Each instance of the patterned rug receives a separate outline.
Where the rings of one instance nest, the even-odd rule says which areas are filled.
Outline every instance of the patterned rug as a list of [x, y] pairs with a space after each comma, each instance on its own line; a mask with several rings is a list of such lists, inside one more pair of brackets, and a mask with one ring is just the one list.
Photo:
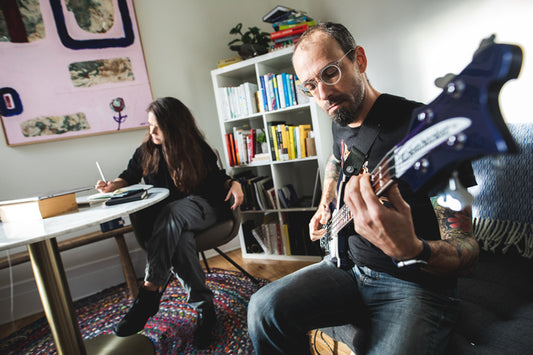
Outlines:
[[[260, 280], [260, 284], [256, 285], [241, 273], [225, 270], [212, 268], [211, 273], [206, 275], [207, 285], [215, 294], [214, 300], [219, 326], [216, 333], [216, 341], [210, 348], [202, 351], [194, 348], [192, 344], [193, 332], [196, 326], [196, 313], [186, 302], [186, 296], [178, 281], [174, 278], [163, 295], [159, 311], [154, 317], [150, 318], [145, 328], [141, 333], [149, 337], [155, 345], [157, 354], [253, 354], [253, 348], [248, 335], [246, 315], [248, 303], [252, 294], [269, 281]], [[90, 339], [102, 334], [110, 334], [115, 324], [120, 321], [132, 302], [126, 286], [122, 284], [108, 289], [74, 303], [83, 339]], [[43, 317], [0, 342], [0, 354], [56, 354], [56, 350], [47, 320]]]

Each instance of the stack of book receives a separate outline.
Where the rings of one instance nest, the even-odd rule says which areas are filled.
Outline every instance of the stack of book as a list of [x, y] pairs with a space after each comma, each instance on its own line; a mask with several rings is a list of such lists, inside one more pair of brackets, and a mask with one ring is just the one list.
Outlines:
[[271, 49], [275, 49], [296, 43], [296, 42], [307, 28], [317, 24], [315, 23], [317, 22], [303, 12], [299, 11], [283, 6], [276, 6], [276, 7], [263, 16], [263, 21], [272, 24], [274, 31], [270, 35], [271, 40], [274, 44]]
[[237, 87], [222, 87], [218, 88], [219, 97], [222, 104], [221, 106], [224, 110], [223, 114], [224, 120], [228, 120], [248, 116], [258, 112], [257, 99], [258, 86], [255, 83], [245, 82]]
[[240, 207], [242, 211], [251, 210], [270, 210], [278, 208], [275, 191], [272, 178], [269, 176], [257, 176], [248, 171], [246, 172], [242, 172], [235, 176], [238, 180], [242, 187], [243, 193], [243, 201]]
[[261, 145], [256, 138], [263, 133], [264, 133], [262, 129], [251, 129], [248, 127], [244, 126], [242, 127], [233, 127], [233, 132], [225, 134], [226, 148], [229, 159], [229, 163], [231, 167], [241, 165], [243, 165], [258, 161], [270, 161], [270, 153], [262, 151]]
[[253, 220], [247, 220], [242, 225], [246, 249], [248, 253], [261, 253], [269, 255], [324, 255], [318, 243], [310, 241], [308, 227], [301, 228], [302, 225], [307, 226], [312, 214], [306, 213], [293, 213], [290, 217], [285, 214], [284, 219], [287, 218], [287, 223], [281, 223], [273, 213], [267, 213], [260, 225]]
[[305, 158], [309, 156], [316, 156], [316, 148], [315, 148], [311, 125], [309, 124], [305, 124], [295, 125], [287, 124], [283, 121], [274, 121], [268, 123], [269, 136], [271, 149], [271, 157], [273, 161], [280, 161]]

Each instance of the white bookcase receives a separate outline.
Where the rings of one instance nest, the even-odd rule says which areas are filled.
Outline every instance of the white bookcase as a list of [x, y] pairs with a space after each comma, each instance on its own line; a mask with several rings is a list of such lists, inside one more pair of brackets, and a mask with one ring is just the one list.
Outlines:
[[[319, 194], [323, 179], [324, 167], [331, 153], [332, 142], [331, 131], [331, 119], [312, 101], [294, 106], [277, 110], [250, 114], [237, 118], [227, 118], [227, 102], [220, 93], [220, 88], [227, 87], [237, 87], [245, 82], [249, 82], [261, 87], [260, 77], [268, 73], [294, 73], [291, 60], [293, 47], [289, 47], [211, 71], [213, 85], [215, 93], [220, 131], [224, 145], [225, 165], [231, 174], [236, 176], [245, 171], [250, 171], [257, 176], [271, 176], [276, 193], [277, 206], [280, 206], [278, 189], [290, 183], [294, 186], [298, 196], [312, 197], [314, 192]], [[268, 128], [268, 122], [284, 121], [288, 124], [300, 125], [310, 123], [315, 137], [317, 156], [281, 161], [258, 161], [236, 166], [230, 168], [230, 153], [226, 144], [225, 135], [233, 132], [233, 128], [246, 126], [252, 129], [264, 129], [269, 143], [271, 133]], [[306, 205], [290, 208], [281, 208], [262, 210], [242, 210], [243, 227], [248, 220], [260, 224], [265, 214], [275, 217], [279, 223], [285, 223], [290, 225], [291, 229], [301, 231], [308, 230], [308, 223], [316, 208], [316, 204], [320, 197], [320, 194], [312, 207], [310, 202]], [[294, 260], [320, 260], [320, 256], [312, 255], [307, 255], [296, 247], [302, 240], [292, 240], [293, 248], [297, 253], [272, 254], [251, 252], [247, 251], [245, 233], [241, 225], [239, 236], [243, 257], [250, 258]], [[320, 177], [318, 181], [319, 191], [315, 192], [317, 172]], [[268, 153], [272, 153], [270, 144]], [[289, 234], [289, 240], [294, 237]]]

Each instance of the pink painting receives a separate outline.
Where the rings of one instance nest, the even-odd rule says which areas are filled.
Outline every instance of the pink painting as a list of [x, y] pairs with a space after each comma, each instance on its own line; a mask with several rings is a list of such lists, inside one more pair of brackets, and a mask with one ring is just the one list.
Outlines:
[[0, 8], [0, 116], [7, 144], [11, 146], [142, 128], [146, 126], [146, 108], [152, 100], [152, 96], [141, 45], [132, 0], [90, 0], [81, 2], [65, 0], [2, 0]]

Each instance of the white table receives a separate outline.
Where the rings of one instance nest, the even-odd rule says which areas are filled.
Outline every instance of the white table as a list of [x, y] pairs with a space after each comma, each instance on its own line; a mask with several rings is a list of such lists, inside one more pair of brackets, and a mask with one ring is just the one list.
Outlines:
[[82, 354], [99, 352], [103, 348], [114, 347], [123, 340], [130, 346], [143, 346], [143, 336], [122, 338], [111, 336], [98, 337], [90, 340], [84, 344], [75, 314], [72, 299], [57, 245], [56, 237], [77, 231], [92, 226], [98, 226], [104, 222], [139, 211], [161, 201], [169, 195], [168, 190], [163, 188], [151, 188], [147, 199], [110, 206], [100, 205], [93, 207], [80, 209], [79, 212], [38, 220], [20, 222], [0, 223], [0, 251], [26, 245], [28, 249], [34, 274], [46, 316], [48, 320], [56, 346], [58, 354]]

